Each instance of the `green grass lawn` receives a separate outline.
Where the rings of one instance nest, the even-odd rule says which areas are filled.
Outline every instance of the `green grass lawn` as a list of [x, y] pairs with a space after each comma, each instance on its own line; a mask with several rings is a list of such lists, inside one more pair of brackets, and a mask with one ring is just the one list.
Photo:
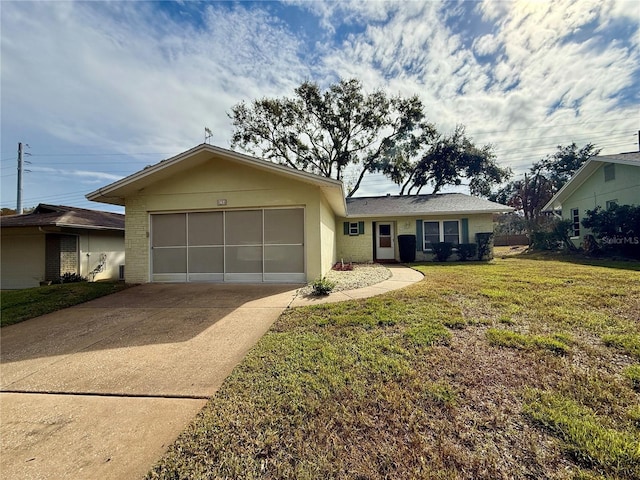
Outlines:
[[79, 282], [56, 285], [45, 286], [19, 290], [7, 290], [1, 292], [0, 307], [0, 323], [2, 327], [16, 323], [65, 308], [125, 289], [125, 284], [121, 282]]
[[637, 262], [625, 268], [577, 264], [555, 259], [530, 259], [516, 255], [484, 264], [430, 264], [416, 267], [426, 275], [423, 281], [405, 289], [369, 299], [289, 310], [278, 320], [150, 473], [147, 478], [318, 479], [492, 479], [504, 478], [567, 479], [640, 479], [640, 275]]

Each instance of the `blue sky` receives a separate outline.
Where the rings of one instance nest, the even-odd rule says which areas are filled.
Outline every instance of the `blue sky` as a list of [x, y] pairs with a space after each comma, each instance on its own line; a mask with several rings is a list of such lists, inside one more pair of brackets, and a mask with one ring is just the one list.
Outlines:
[[[213, 131], [212, 143], [228, 148], [232, 129], [227, 113], [235, 103], [256, 98], [291, 95], [295, 87], [307, 79], [326, 86], [340, 78], [359, 78], [367, 90], [384, 89], [390, 94], [419, 95], [425, 104], [429, 120], [445, 133], [462, 123], [477, 144], [493, 143], [499, 163], [521, 174], [535, 161], [554, 151], [557, 145], [595, 143], [606, 154], [637, 150], [640, 121], [640, 2], [589, 0], [567, 1], [345, 1], [335, 2], [293, 0], [282, 2], [95, 2], [1, 2], [1, 206], [15, 208], [17, 143], [29, 144], [23, 195], [25, 207], [48, 203], [112, 210], [111, 206], [86, 201], [84, 194], [203, 142], [205, 125]], [[358, 195], [397, 194], [397, 186], [375, 175], [364, 182]]]

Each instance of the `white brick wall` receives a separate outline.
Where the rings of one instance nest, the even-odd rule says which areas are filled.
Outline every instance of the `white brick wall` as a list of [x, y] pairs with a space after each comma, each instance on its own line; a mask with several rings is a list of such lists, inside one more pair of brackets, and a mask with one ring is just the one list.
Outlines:
[[145, 283], [149, 281], [149, 240], [148, 236], [149, 228], [149, 217], [146, 210], [146, 206], [141, 197], [131, 197], [127, 199], [126, 207], [125, 228], [125, 257], [126, 261], [125, 270], [125, 281], [128, 283]]

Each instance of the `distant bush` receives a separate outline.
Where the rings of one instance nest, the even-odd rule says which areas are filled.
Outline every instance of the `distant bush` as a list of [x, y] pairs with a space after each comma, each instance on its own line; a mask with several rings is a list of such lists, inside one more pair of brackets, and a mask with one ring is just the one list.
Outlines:
[[583, 226], [590, 229], [598, 240], [601, 248], [604, 253], [610, 253], [619, 254], [634, 258], [640, 258], [640, 206], [626, 205], [612, 205], [609, 209], [605, 210], [599, 207], [593, 210], [587, 210], [587, 215], [582, 221]]
[[573, 224], [571, 220], [564, 220], [552, 219], [538, 227], [538, 229], [531, 232], [530, 237], [530, 248], [533, 250], [566, 250], [574, 252], [578, 250], [569, 237], [572, 230]]
[[56, 280], [51, 283], [58, 284], [73, 283], [84, 282], [88, 281], [87, 278], [80, 275], [76, 273], [66, 272]]

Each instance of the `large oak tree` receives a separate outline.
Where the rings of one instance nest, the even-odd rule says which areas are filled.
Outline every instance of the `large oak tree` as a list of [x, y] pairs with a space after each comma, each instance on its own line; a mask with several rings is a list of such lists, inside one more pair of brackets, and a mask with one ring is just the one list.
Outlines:
[[231, 143], [232, 148], [239, 148], [254, 155], [291, 167], [342, 181], [347, 180], [348, 196], [352, 196], [360, 187], [364, 177], [371, 173], [382, 173], [397, 184], [403, 186], [401, 193], [419, 191], [429, 184], [435, 193], [447, 184], [460, 184], [462, 177], [468, 177], [472, 193], [488, 195], [491, 183], [500, 183], [506, 180], [507, 171], [497, 168], [490, 146], [476, 147], [464, 134], [464, 129], [459, 128], [449, 137], [441, 136], [432, 124], [426, 121], [423, 104], [417, 96], [408, 97], [390, 96], [381, 90], [365, 93], [359, 80], [351, 79], [332, 84], [324, 91], [315, 83], [305, 82], [295, 89], [293, 97], [265, 98], [235, 105], [229, 115], [234, 127]]

